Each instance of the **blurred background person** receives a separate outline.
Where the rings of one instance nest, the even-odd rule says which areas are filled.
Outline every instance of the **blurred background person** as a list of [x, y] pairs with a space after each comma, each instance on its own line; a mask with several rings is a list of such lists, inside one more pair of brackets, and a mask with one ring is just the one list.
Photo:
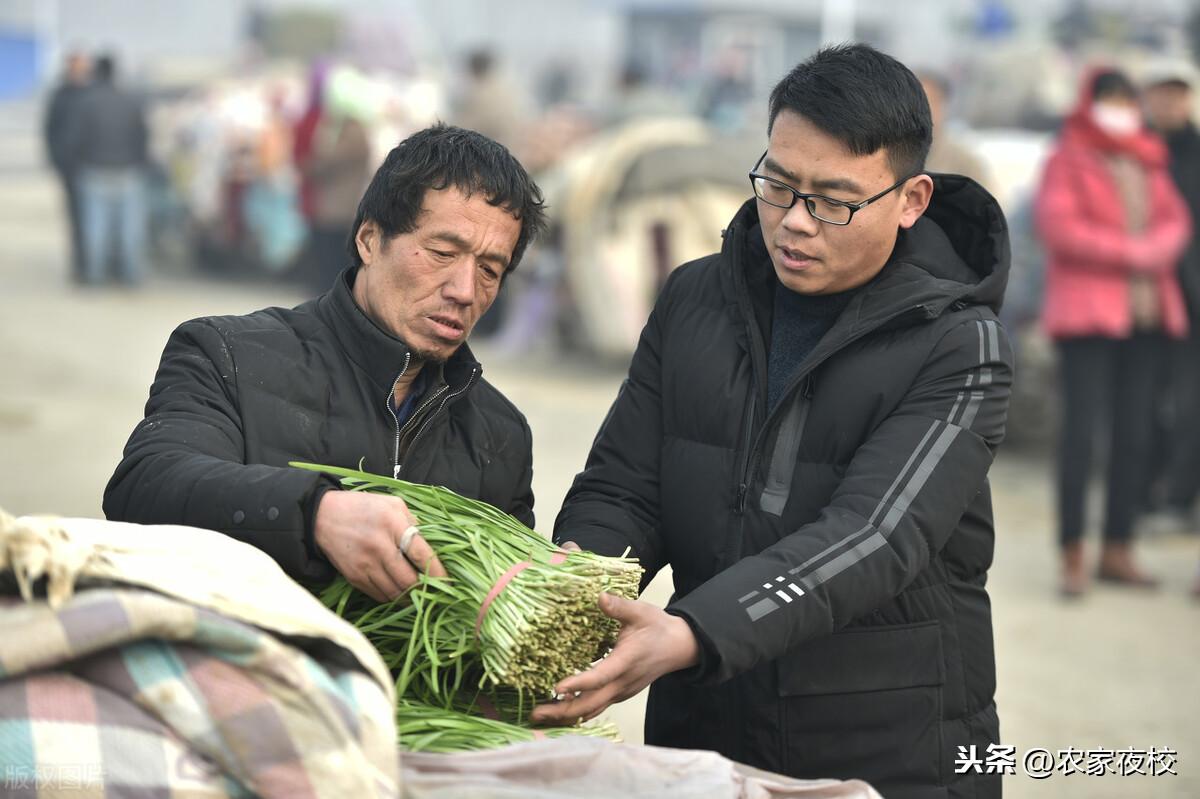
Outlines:
[[521, 149], [523, 131], [527, 109], [519, 91], [502, 73], [493, 52], [488, 49], [477, 49], [467, 55], [465, 64], [466, 80], [456, 104], [453, 121], [459, 126], [476, 131], [502, 144], [515, 154]]
[[[1094, 454], [1108, 446], [1105, 517], [1097, 578], [1123, 585], [1153, 587], [1157, 582], [1135, 564], [1130, 550], [1136, 509], [1149, 463], [1157, 365], [1165, 355], [1166, 336], [1183, 337], [1187, 328], [1186, 310], [1174, 270], [1191, 233], [1188, 212], [1167, 170], [1167, 149], [1160, 138], [1143, 127], [1135, 87], [1123, 72], [1105, 69], [1086, 76], [1078, 104], [1066, 122], [1043, 175], [1037, 201], [1037, 225], [1048, 254], [1043, 317], [1048, 334], [1056, 341], [1060, 363], [1063, 410], [1058, 472], [1058, 512], [1062, 595], [1075, 598], [1084, 592], [1087, 581], [1083, 543], [1087, 486]], [[1099, 423], [1107, 411], [1107, 425]]]
[[683, 116], [687, 111], [678, 97], [651, 83], [643, 66], [635, 62], [630, 62], [622, 66], [615, 81], [613, 98], [606, 106], [605, 124], [613, 127], [622, 125], [631, 121], [649, 117], [670, 116]]
[[91, 78], [91, 58], [85, 53], [76, 50], [67, 56], [62, 79], [51, 95], [43, 121], [43, 137], [47, 155], [62, 186], [69, 230], [70, 276], [77, 284], [83, 281], [83, 248], [79, 192], [77, 155], [69, 145], [68, 138], [87, 86]]
[[948, 126], [946, 108], [951, 96], [951, 87], [948, 79], [940, 73], [926, 70], [917, 74], [928, 98], [933, 124], [933, 140], [925, 168], [932, 172], [966, 175], [987, 188], [990, 182], [990, 177], [981, 159], [955, 135], [954, 130]]
[[699, 103], [699, 115], [716, 129], [729, 134], [737, 133], [753, 119], [751, 106], [754, 96], [748, 54], [737, 46], [731, 45], [721, 50], [715, 61], [710, 75], [706, 76]]
[[[1194, 532], [1197, 524], [1192, 512], [1200, 485], [1200, 249], [1194, 234], [1178, 266], [1178, 278], [1188, 310], [1189, 330], [1187, 336], [1175, 345], [1169, 362], [1165, 384], [1169, 412], [1162, 439], [1166, 443], [1158, 507], [1146, 528], [1154, 532]], [[1172, 62], [1159, 65], [1146, 76], [1142, 98], [1148, 124], [1165, 138], [1169, 153], [1171, 174], [1190, 211], [1194, 223], [1200, 216], [1200, 136], [1193, 121], [1193, 94], [1194, 70], [1186, 63]]]
[[244, 201], [246, 224], [254, 239], [262, 266], [269, 272], [277, 274], [290, 267], [306, 237], [307, 228], [300, 209], [296, 175], [292, 167], [293, 131], [285, 112], [285, 94], [281, 87], [269, 91], [262, 128], [258, 132], [249, 184]]
[[147, 162], [148, 133], [143, 105], [139, 96], [116, 84], [116, 59], [111, 54], [96, 59], [93, 81], [80, 98], [78, 113], [72, 115], [67, 146], [79, 170], [84, 253], [84, 284], [95, 285], [104, 282], [113, 244], [117, 245], [117, 280], [132, 287], [143, 279], [146, 220], [144, 173]]
[[324, 293], [345, 266], [350, 229], [357, 210], [358, 201], [369, 178], [372, 154], [368, 128], [373, 100], [364, 77], [350, 67], [338, 67], [330, 72], [324, 88], [321, 118], [317, 125], [311, 153], [300, 167], [312, 195], [312, 214], [307, 261], [307, 280], [313, 292]]
[[[489, 48], [477, 48], [468, 53], [464, 63], [464, 82], [453, 105], [451, 117], [455, 125], [478, 132], [502, 144], [524, 164], [528, 148], [526, 139], [529, 108], [521, 92], [501, 69], [494, 52]], [[475, 329], [476, 337], [486, 338], [497, 335], [506, 321], [510, 308], [508, 294], [500, 294], [489, 313], [480, 319]]]
[[309, 70], [307, 102], [304, 109], [293, 128], [292, 147], [293, 162], [299, 174], [299, 201], [302, 213], [306, 221], [311, 224], [314, 220], [316, 213], [315, 192], [312, 181], [307, 172], [307, 165], [313, 154], [317, 130], [323, 116], [325, 83], [329, 68], [328, 63], [320, 59]]

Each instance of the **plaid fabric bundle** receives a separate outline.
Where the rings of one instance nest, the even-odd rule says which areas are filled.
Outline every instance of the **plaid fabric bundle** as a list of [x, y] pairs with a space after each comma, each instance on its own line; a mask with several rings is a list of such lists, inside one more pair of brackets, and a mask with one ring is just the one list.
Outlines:
[[377, 685], [357, 669], [318, 663], [303, 652], [252, 626], [142, 590], [101, 589], [82, 592], [55, 611], [46, 604], [5, 600], [0, 613], [0, 795], [15, 797], [230, 797], [251, 796], [307, 797], [396, 796], [395, 773], [387, 774], [365, 755], [359, 738], [363, 706], [388, 702]]
[[[71, 520], [60, 520], [49, 536], [0, 514], [0, 586], [18, 584], [28, 599], [0, 596], [0, 796], [18, 799], [56, 797], [156, 797], [184, 799], [216, 797], [396, 797], [400, 792], [391, 685], [379, 681], [374, 663], [366, 664], [332, 640], [343, 636], [340, 619], [313, 617], [304, 624], [305, 631], [331, 625], [330, 636], [281, 634], [269, 623], [277, 600], [265, 600], [256, 623], [151, 589], [113, 585], [114, 558], [105, 563], [105, 585], [87, 576], [95, 552], [82, 560], [71, 553]], [[270, 588], [304, 591], [278, 572], [267, 571], [252, 586], [226, 580], [210, 589], [223, 597], [219, 605], [248, 602], [249, 596]], [[163, 563], [161, 581], [170, 584], [173, 572], [184, 581], [212, 566], [177, 560]], [[69, 561], [70, 587], [54, 586], [56, 566]], [[238, 554], [223, 545], [244, 546], [225, 538], [208, 557], [216, 560]], [[38, 572], [47, 576], [47, 599], [31, 598]], [[38, 557], [15, 556], [17, 542]], [[294, 606], [279, 615], [299, 614]]]

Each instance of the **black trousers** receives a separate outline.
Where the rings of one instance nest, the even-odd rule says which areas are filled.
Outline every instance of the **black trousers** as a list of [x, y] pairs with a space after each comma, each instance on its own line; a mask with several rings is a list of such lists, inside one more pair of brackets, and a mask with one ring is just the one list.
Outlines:
[[1188, 338], [1172, 344], [1171, 379], [1173, 407], [1168, 448], [1169, 454], [1166, 472], [1166, 501], [1170, 507], [1186, 512], [1191, 509], [1200, 491], [1200, 331], [1194, 328]]
[[1063, 545], [1079, 540], [1084, 533], [1087, 486], [1096, 456], [1108, 450], [1103, 534], [1106, 542], [1129, 542], [1140, 502], [1146, 495], [1158, 385], [1157, 376], [1169, 347], [1166, 337], [1158, 333], [1137, 333], [1127, 339], [1084, 337], [1061, 340], [1058, 344], [1061, 374], [1062, 415], [1058, 473], [1059, 541]]

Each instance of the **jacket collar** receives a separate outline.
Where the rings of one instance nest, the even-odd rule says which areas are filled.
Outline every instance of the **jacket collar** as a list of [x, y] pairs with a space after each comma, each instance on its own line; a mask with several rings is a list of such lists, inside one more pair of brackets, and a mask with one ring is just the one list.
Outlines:
[[[346, 355], [378, 386], [385, 396], [389, 396], [395, 381], [407, 362], [411, 362], [412, 351], [404, 341], [381, 328], [360, 309], [354, 299], [352, 290], [358, 267], [349, 267], [340, 274], [331, 289], [316, 301], [318, 314], [333, 331]], [[452, 391], [468, 385], [482, 368], [464, 342], [440, 369], [440, 381], [449, 385]]]

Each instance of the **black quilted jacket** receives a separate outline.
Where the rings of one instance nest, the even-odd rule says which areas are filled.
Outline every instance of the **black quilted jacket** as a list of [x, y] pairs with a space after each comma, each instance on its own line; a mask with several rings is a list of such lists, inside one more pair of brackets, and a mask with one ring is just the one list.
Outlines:
[[209, 317], [186, 322], [174, 331], [167, 344], [141, 422], [134, 430], [104, 496], [107, 518], [134, 522], [183, 524], [217, 530], [265, 550], [293, 577], [313, 584], [333, 577], [331, 567], [313, 548], [310, 529], [315, 495], [333, 482], [315, 473], [288, 467], [288, 461], [298, 460], [352, 467], [422, 483], [442, 485], [500, 507], [533, 526], [531, 433], [523, 415], [481, 376], [481, 368], [465, 345], [444, 365], [405, 426], [398, 426], [389, 401], [396, 379], [411, 359], [406, 344], [377, 327], [356, 305], [350, 292], [355, 273], [349, 269], [326, 295], [292, 309], [270, 308], [243, 316]]

